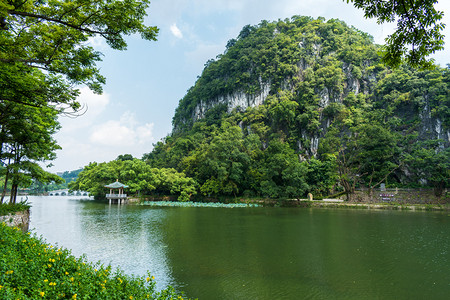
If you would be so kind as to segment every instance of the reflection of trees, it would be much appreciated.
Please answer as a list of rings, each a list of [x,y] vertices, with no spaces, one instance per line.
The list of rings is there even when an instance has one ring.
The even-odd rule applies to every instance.
[[[413,283],[420,287],[423,281],[430,281],[436,275],[422,273],[424,259],[420,251],[415,250],[417,239],[411,241],[411,235],[419,230],[423,234],[423,229],[432,219],[428,217],[421,220],[417,216],[403,213],[371,211],[264,209],[235,209],[178,208],[170,209],[163,223],[165,229],[163,238],[168,247],[167,256],[174,280],[190,297],[216,298],[219,294],[223,299],[262,299],[295,298],[299,295],[315,298],[341,298],[404,297],[405,293],[412,296],[423,291],[409,288]],[[439,271],[444,279],[445,267],[440,266]],[[417,266],[410,263],[418,260],[422,265]],[[440,248],[429,248],[430,254]],[[395,289],[386,288],[392,284],[396,285]],[[415,276],[408,275],[409,271],[414,272]],[[449,238],[441,235],[448,243]]]
[[[106,264],[110,263],[114,266],[118,266],[127,273],[142,276],[148,271],[156,278],[158,288],[162,288],[170,284],[170,276],[165,255],[165,246],[162,241],[161,220],[166,216],[162,210],[137,206],[123,206],[113,205],[109,206],[102,203],[91,201],[82,202],[81,219],[81,242],[86,246],[83,250],[91,261],[100,261]]]

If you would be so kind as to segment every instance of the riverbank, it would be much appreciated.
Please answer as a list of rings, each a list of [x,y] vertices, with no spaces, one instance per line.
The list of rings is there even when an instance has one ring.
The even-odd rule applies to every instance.
[[[211,198],[207,197],[197,197],[194,201],[184,202],[179,202],[175,196],[143,196],[139,198],[129,198],[129,204],[143,204],[155,206],[185,206],[208,207],[233,207],[233,205],[239,205],[246,206],[250,205],[271,207],[275,206],[282,207],[296,207],[341,208],[373,209],[414,210],[450,210],[450,195],[447,191],[442,197],[436,197],[433,192],[433,189],[423,188],[407,188],[403,189],[399,188],[389,188],[385,189],[374,189],[371,194],[367,189],[357,190],[352,196],[350,201],[346,201],[345,196],[341,194],[339,198],[331,199],[317,199],[313,196],[309,199],[279,199],[230,197]]]
[[[140,277],[125,275],[120,269],[113,270],[110,266],[105,266],[99,263],[94,264],[90,263],[83,257],[77,258],[72,255],[70,250],[53,247],[41,239],[28,233],[23,233],[16,227],[9,227],[0,222],[0,237],[1,241],[0,256],[0,299],[183,299],[181,294],[177,293],[170,287],[159,292],[155,290],[154,276]]]
[[[4,223],[10,227],[16,227],[20,228],[23,232],[27,232],[29,227],[30,217],[30,205],[23,203],[18,203],[13,205],[9,204],[0,204],[0,223]]]
[[[293,207],[316,208],[335,208],[358,209],[387,210],[401,210],[424,211],[450,211],[450,204],[411,204],[389,203],[358,203],[346,202],[336,199],[328,199],[326,200],[315,200],[311,201],[305,200],[253,200],[253,202],[248,200],[244,203],[231,203],[205,202],[187,202],[165,201],[145,201],[140,203],[138,205],[160,207],[211,207],[232,208],[255,207]]]
[[[389,203],[362,203],[340,202],[329,202],[319,200],[315,201],[298,201],[301,202],[295,205],[303,207],[328,208],[336,208],[359,209],[365,209],[388,210],[396,210],[429,211],[450,211],[450,204],[411,204]]]

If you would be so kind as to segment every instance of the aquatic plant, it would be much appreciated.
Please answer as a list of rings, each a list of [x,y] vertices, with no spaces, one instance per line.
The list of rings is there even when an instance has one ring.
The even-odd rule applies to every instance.
[[[175,207],[211,207],[230,208],[253,207],[260,207],[261,205],[254,203],[228,203],[230,204],[222,203],[216,203],[194,202],[190,201],[184,202],[160,201],[145,201],[141,203],[141,205],[152,206]]]

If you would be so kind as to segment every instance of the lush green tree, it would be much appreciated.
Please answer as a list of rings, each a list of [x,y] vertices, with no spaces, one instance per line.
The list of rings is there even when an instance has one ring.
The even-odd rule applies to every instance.
[[[261,193],[265,196],[273,198],[288,197],[296,198],[298,199],[304,197],[306,192],[308,189],[308,185],[306,181],[307,169],[305,165],[300,163],[299,158],[289,146],[288,144],[278,139],[273,139],[269,144],[267,149],[264,153],[264,162],[265,160],[261,185]]]
[[[0,160],[5,167],[4,172],[4,188],[2,194],[2,201],[5,194],[5,190],[8,185],[8,182],[11,178],[11,197],[10,202],[14,203],[16,198],[19,185],[25,187],[30,186],[32,182],[32,178],[45,182],[55,181],[60,182],[63,180],[57,176],[44,171],[37,163],[52,160],[55,156],[55,150],[60,149],[56,142],[52,136],[60,126],[56,119],[57,113],[54,109],[37,108],[14,103],[7,103],[10,109],[10,113],[3,114],[0,138],[1,146]]]
[[[93,49],[88,43],[89,38],[99,37],[104,38],[113,49],[124,50],[127,46],[124,36],[136,33],[140,34],[143,39],[154,40],[157,33],[156,27],[143,26],[143,21],[149,4],[149,0],[105,1],[87,1],[83,0],[69,1],[29,1],[1,0],[0,11],[0,41],[1,47],[0,58],[1,66],[20,63],[28,66],[46,70],[51,74],[63,74],[70,82],[78,84],[86,84],[97,92],[101,92],[101,85],[105,81],[94,64],[101,59],[101,53]]]
[[[105,185],[117,180],[129,186],[127,190],[129,193],[137,195],[146,195],[152,193],[156,193],[166,195],[177,195],[180,201],[186,201],[196,194],[196,183],[192,178],[186,177],[184,173],[180,173],[173,169],[161,169],[153,168],[141,160],[137,159],[131,160],[114,160],[109,162],[97,163],[91,163],[83,169],[76,180],[69,183],[70,190],[82,190],[87,191],[96,198],[104,198],[106,193]]]
[[[228,123],[224,122],[216,136],[211,141],[204,152],[198,154],[198,160],[199,164],[195,167],[199,168],[199,176],[203,179],[204,183],[201,188],[202,193],[206,195],[211,194],[216,195],[220,194],[227,195],[235,195],[240,193],[245,185],[245,174],[249,164],[249,157],[245,150],[244,137],[241,128],[237,126],[232,126]]]
[[[134,159],[132,155],[130,154],[122,154],[124,155],[120,155],[115,159],[118,160],[125,161],[129,160],[133,160]]]
[[[350,116],[349,118],[336,122],[333,127],[329,130],[320,145],[321,157],[334,160],[336,164],[340,183],[346,192],[348,201],[352,198],[357,184],[367,184],[371,192],[377,186],[387,179],[390,174],[400,166],[400,161],[398,145],[398,137],[388,129],[382,126],[377,122],[371,122],[366,115],[364,119],[358,119],[358,116]]]
[[[450,183],[450,148],[442,149],[442,141],[436,140],[430,140],[415,144],[413,152],[406,158],[407,165],[413,173],[415,177],[418,181],[431,183],[433,185],[435,194],[437,197],[441,197],[445,189]]]
[[[323,159],[321,160],[313,158],[303,162],[303,163],[307,168],[306,182],[309,187],[308,191],[312,193],[315,198],[319,198],[324,197],[331,194],[335,192],[336,183],[338,180],[336,169],[336,162],[331,158],[333,157],[328,157],[328,159]]]
[[[51,136],[57,128],[56,113],[72,112],[67,107],[76,112],[81,107],[76,100],[79,91],[73,86],[85,84],[99,94],[105,79],[100,73],[96,65],[103,55],[90,46],[90,39],[101,38],[114,49],[125,50],[127,45],[124,36],[139,33],[143,39],[155,40],[158,28],[143,25],[149,0],[103,1],[82,0],[68,1],[30,1],[0,0],[0,87],[0,159],[7,167],[5,181],[12,177],[12,188],[14,196],[19,184],[29,184],[29,175],[39,180],[46,180],[35,167],[25,166],[36,161],[51,160],[54,156],[54,150],[58,147]],[[54,118],[51,122],[48,118],[49,114]],[[28,175],[24,177],[25,169]]]
[[[431,54],[439,50],[444,49],[444,36],[442,32],[446,25],[441,23],[444,13],[441,11],[437,11],[434,6],[439,0],[394,0],[390,1],[356,0],[346,0],[347,3],[352,2],[356,8],[363,9],[366,18],[376,18],[379,24],[397,21],[396,31],[386,39],[386,45],[384,48],[383,60],[390,66],[397,67],[402,63],[403,56],[407,63],[415,67],[419,66],[429,68],[433,66],[433,60],[426,58]]]

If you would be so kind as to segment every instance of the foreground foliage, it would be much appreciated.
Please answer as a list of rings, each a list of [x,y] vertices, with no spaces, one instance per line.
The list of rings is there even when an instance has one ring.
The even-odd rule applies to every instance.
[[[10,228],[1,222],[0,227],[0,239],[1,243],[0,252],[0,299],[9,299],[179,299],[183,298],[170,287],[160,292],[156,292],[154,278],[150,274],[146,277],[137,277],[126,275],[120,270],[114,270],[109,266],[88,263],[84,257],[76,258],[67,249],[57,248],[47,244],[41,239],[22,233],[18,228]]]
[[[45,184],[51,182],[62,183],[61,178],[45,171],[42,167],[43,163],[55,159],[55,150],[60,149],[53,136],[59,128],[58,116],[66,114],[76,115],[80,113],[80,103],[76,100],[79,93],[78,87],[84,84],[97,93],[101,93],[105,80],[96,64],[101,60],[102,53],[92,47],[92,39],[103,39],[112,49],[125,50],[127,46],[124,36],[136,34],[147,40],[155,40],[158,31],[156,27],[143,25],[149,0],[128,0],[124,1],[112,0],[76,0],[72,1],[52,0],[29,1],[15,0],[0,0],[0,167],[0,180],[4,187],[0,203],[3,202],[6,187],[10,190],[10,202],[15,203],[18,186],[27,187],[31,185],[33,179]]]
[[[404,57],[407,63],[416,67],[428,68],[433,67],[432,59],[427,60],[427,56],[444,48],[444,36],[442,33],[446,25],[441,22],[444,12],[436,10],[435,6],[439,0],[413,0],[407,1],[401,0],[383,1],[361,0],[346,0],[347,3],[352,2],[356,8],[362,9],[366,18],[376,18],[379,24],[397,21],[397,30],[386,38],[386,44],[383,55],[383,59],[389,66],[398,67]]]
[[[0,216],[7,215],[11,213],[21,212],[30,208],[30,205],[26,204],[27,203],[19,202],[21,203],[11,204],[0,204]]]

